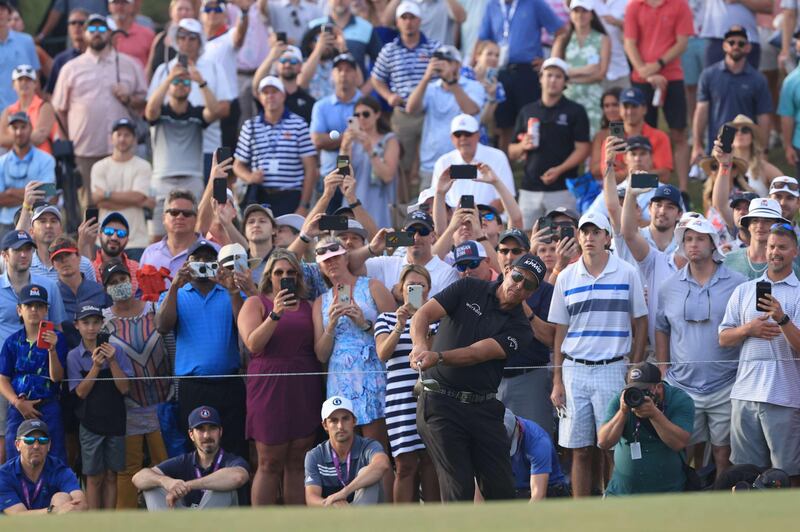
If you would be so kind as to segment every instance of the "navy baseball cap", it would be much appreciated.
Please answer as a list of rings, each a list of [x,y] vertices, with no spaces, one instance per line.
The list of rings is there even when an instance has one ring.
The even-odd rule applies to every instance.
[[[2,250],[11,249],[16,250],[26,245],[36,246],[35,242],[27,232],[23,231],[12,230],[8,232],[3,236],[2,243]]]
[[[644,149],[652,153],[653,149],[652,144],[648,138],[643,136],[632,136],[627,139],[627,144],[626,151],[631,151],[635,149]]]
[[[209,424],[218,426],[222,426],[221,418],[218,412],[215,408],[208,406],[201,406],[194,409],[190,414],[188,418],[188,425],[191,430],[203,424]]]
[[[674,203],[679,209],[683,210],[683,205],[681,193],[675,186],[668,184],[661,184],[656,190],[650,201],[651,202],[661,199],[666,199]]]
[[[8,124],[11,125],[17,122],[22,122],[30,124],[31,122],[29,116],[24,112],[19,112],[11,114],[8,118]]]
[[[48,295],[47,291],[43,286],[35,284],[28,284],[21,289],[18,295],[19,302],[20,304],[41,303],[48,304]]]
[[[120,118],[113,123],[112,128],[112,132],[124,127],[129,129],[132,133],[136,134],[136,127],[134,123],[130,119],[126,118]]]
[[[512,229],[508,229],[500,233],[498,241],[500,243],[509,238],[513,239],[520,244],[520,246],[526,250],[530,250],[530,241],[527,235],[522,231],[518,229],[514,228]]]
[[[647,389],[652,385],[660,383],[662,379],[661,373],[657,366],[648,362],[642,362],[637,364],[632,365],[627,372],[625,389],[636,388],[643,389]]]
[[[114,211],[109,213],[103,220],[101,224],[101,228],[105,227],[109,223],[113,221],[119,222],[121,224],[127,229],[129,230],[129,224],[127,220],[124,215],[119,212]]]
[[[467,240],[455,248],[453,252],[455,264],[475,260],[480,260],[486,258],[487,256],[485,249],[480,243],[472,240]]]
[[[640,106],[645,105],[645,99],[644,95],[640,89],[632,87],[622,91],[620,95],[620,103],[624,104],[628,103]]]
[[[187,256],[191,256],[192,255],[199,250],[203,248],[209,248],[216,256],[217,251],[210,241],[203,239],[199,239],[190,247]]]
[[[89,303],[87,304],[82,304],[78,310],[75,315],[75,320],[80,320],[88,317],[95,316],[102,317],[103,316],[101,308]]]
[[[414,211],[407,216],[403,227],[406,229],[414,225],[420,224],[426,227],[431,230],[435,229],[434,228],[434,223],[432,218],[426,211],[418,210]]]
[[[730,208],[735,208],[737,204],[743,201],[749,204],[753,199],[757,199],[759,197],[756,193],[750,192],[736,191],[730,195],[729,204]]]
[[[344,62],[348,63],[355,68],[358,66],[356,60],[352,54],[348,52],[343,53],[339,54],[333,59],[333,66],[336,67],[339,63]]]

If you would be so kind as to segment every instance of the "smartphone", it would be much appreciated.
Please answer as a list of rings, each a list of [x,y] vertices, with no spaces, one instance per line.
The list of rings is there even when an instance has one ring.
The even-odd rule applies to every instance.
[[[450,165],[450,179],[477,179],[477,166],[471,165]]]
[[[276,40],[279,42],[286,43],[287,41],[287,37],[286,32],[276,32]]]
[[[567,222],[558,224],[559,228],[559,240],[563,240],[569,238],[574,238],[575,236],[574,226],[571,223]]]
[[[351,289],[350,285],[337,285],[336,289],[337,295],[337,303],[344,305],[349,305],[351,302]]]
[[[185,54],[179,53],[177,59],[178,63],[184,68],[188,69],[188,56]]]
[[[223,177],[218,178],[214,178],[213,185],[213,197],[220,205],[227,203],[228,199],[227,189],[227,179]]]
[[[217,165],[228,159],[233,158],[233,152],[232,148],[223,146],[217,148],[216,153],[216,157]],[[227,171],[227,175],[229,178],[233,176],[233,170],[231,169]]]
[[[44,192],[44,197],[47,198],[55,196],[57,193],[57,188],[55,183],[43,183],[37,187],[37,190],[40,190]]]
[[[758,300],[762,298],[767,295],[771,295],[771,288],[772,284],[766,281],[756,282],[756,311],[765,311],[766,313],[767,309],[762,307]]]
[[[84,220],[87,221],[93,218],[94,218],[96,222],[99,222],[99,209],[95,207],[88,207],[85,211],[85,216]]]
[[[423,300],[423,285],[407,285],[408,300],[409,304],[413,306],[416,310],[417,309],[421,308]]]
[[[625,139],[624,125],[622,121],[610,121],[609,124],[610,135],[621,139]]]
[[[404,231],[397,231],[399,232],[387,233],[385,236],[385,243],[386,247],[395,249],[399,247],[406,247],[414,245],[414,237],[408,233]]]
[[[349,156],[343,155],[338,155],[337,158],[336,165],[340,175],[345,176],[349,176],[350,172],[349,168],[350,162]]]
[[[348,220],[347,216],[341,215],[323,215],[319,221],[319,229],[323,231],[342,231],[348,229]]]
[[[39,329],[37,337],[37,342],[36,344],[38,348],[46,350],[50,348],[50,343],[46,342],[43,338],[43,333],[46,331],[54,331],[54,323],[49,321],[44,320],[40,322]]]
[[[493,67],[489,67],[486,71],[486,77],[487,81],[491,84],[495,83],[497,81],[498,71],[497,69]]]
[[[296,293],[296,279],[289,277],[283,277],[280,281],[280,289],[289,291],[292,295]]]
[[[103,344],[105,343],[109,343],[110,338],[110,334],[107,332],[100,331],[102,332],[98,332],[96,339],[96,344],[98,347]]]
[[[329,24],[324,24],[322,31],[325,33],[333,33],[334,29],[333,25],[328,23]]]
[[[656,188],[659,186],[658,175],[650,173],[635,173],[631,174],[630,181],[630,185],[632,188],[643,189],[652,188]]]
[[[732,143],[734,139],[737,129],[733,127],[728,125],[724,125],[722,131],[720,135],[721,148],[724,153],[732,153]]]
[[[553,233],[554,223],[550,217],[545,216],[538,219],[538,229],[541,230],[547,228],[551,234]],[[547,237],[542,239],[543,243],[549,244],[552,243],[552,236]]]

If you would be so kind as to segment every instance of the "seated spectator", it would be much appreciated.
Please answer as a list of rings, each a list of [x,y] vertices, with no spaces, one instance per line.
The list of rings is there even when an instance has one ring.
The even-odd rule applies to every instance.
[[[244,459],[230,452],[225,452],[221,446],[223,427],[220,415],[212,406],[199,406],[191,412],[188,418],[188,435],[196,449],[192,452],[171,458],[151,468],[142,469],[133,478],[134,485],[143,492],[148,511],[156,511],[170,509],[204,509],[234,507],[238,505],[237,490],[249,481],[249,467]]]
[[[263,78],[276,72],[284,87],[286,96],[285,105],[292,112],[303,118],[307,125],[311,122],[312,109],[316,101],[299,83],[299,76],[302,70],[304,60],[301,52],[298,47],[275,41],[272,46],[268,55],[261,64],[252,79],[252,94],[258,95],[258,85]],[[310,2],[299,2],[302,7],[311,6]],[[283,3],[277,5],[283,8]]]
[[[621,89],[617,88],[611,88],[603,93],[600,99],[601,114],[599,128],[594,136],[592,140],[592,149],[590,162],[591,172],[594,178],[600,180],[603,176],[604,170],[600,163],[603,156],[604,146],[605,139],[610,135],[609,123],[613,121],[622,121],[620,109],[620,97]]]
[[[125,469],[125,443],[126,411],[124,397],[130,390],[129,377],[134,376],[130,362],[120,347],[109,343],[107,334],[104,342],[100,335],[103,318],[102,308],[89,303],[80,305],[75,315],[75,324],[81,339],[79,344],[67,354],[67,373],[70,391],[76,394],[79,400],[76,412],[80,421],[79,434],[81,453],[81,468],[87,479],[86,497],[89,509],[115,509],[117,502],[117,474]]]
[[[320,444],[306,454],[305,461],[305,489],[306,505],[320,507],[345,507],[349,505],[368,505],[384,502],[384,495],[381,485],[381,480],[387,473],[391,473],[391,465],[388,457],[380,443],[368,437],[355,434],[355,428],[358,421],[353,404],[347,397],[331,396],[322,406],[322,424],[330,439]]]
[[[19,456],[0,467],[0,511],[7,515],[61,514],[87,510],[86,502],[78,480],[73,472],[62,461],[50,454],[51,442],[49,428],[45,422],[35,418],[26,420],[19,425],[14,443],[19,452]]]
[[[498,104],[504,102],[506,98],[506,93],[503,84],[498,81],[498,74],[500,51],[498,44],[492,41],[478,41],[475,45],[471,58],[470,65],[461,67],[461,75],[467,79],[478,81],[483,86],[486,96],[486,101],[480,116],[480,144],[490,145],[490,136],[493,132],[495,122],[494,115]]]
[[[109,17],[116,25],[116,29],[119,33],[114,39],[115,49],[136,59],[144,70],[146,66],[149,54],[155,35],[151,29],[136,22],[136,15],[139,8],[129,0],[108,0]]]
[[[16,66],[11,77],[13,87],[18,97],[16,101],[4,109],[0,118],[0,146],[7,149],[11,148],[14,144],[14,134],[9,128],[9,117],[20,112],[27,114],[30,120],[32,129],[31,138],[32,145],[47,153],[52,155],[52,141],[57,133],[56,117],[52,104],[38,96],[35,90],[38,88],[36,71],[29,65],[23,65]]]
[[[112,261],[119,261],[123,263],[126,269],[131,275],[132,288],[134,295],[139,291],[138,274],[140,267],[139,263],[128,255],[127,245],[129,241],[130,227],[126,218],[120,212],[111,212],[101,221],[99,234],[100,248],[96,250],[95,258],[93,264],[97,279],[102,279],[102,272],[105,265]]]

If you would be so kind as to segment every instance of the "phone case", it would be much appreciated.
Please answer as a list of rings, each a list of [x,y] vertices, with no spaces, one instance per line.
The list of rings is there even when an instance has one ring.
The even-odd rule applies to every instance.
[[[39,331],[37,337],[37,347],[41,349],[49,349],[51,345],[47,342],[42,339],[42,333],[46,331],[54,331],[54,323],[47,321],[41,321],[40,324]]]
[[[338,303],[346,305],[351,303],[351,293],[349,285],[338,285],[336,290],[337,294],[337,301]]]

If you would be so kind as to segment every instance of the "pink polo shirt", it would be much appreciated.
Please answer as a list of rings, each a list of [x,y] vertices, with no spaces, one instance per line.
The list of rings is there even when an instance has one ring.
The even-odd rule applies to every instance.
[[[676,42],[678,35],[690,36],[694,35],[693,19],[691,11],[686,0],[664,0],[658,7],[653,7],[644,0],[631,0],[626,9],[624,19],[624,38],[634,40],[642,60],[646,63],[654,63],[668,51]],[[659,73],[669,81],[683,80],[683,72],[679,56],[666,64]],[[633,70],[631,76],[633,81],[639,83],[646,82]]]
[[[150,49],[155,36],[154,32],[148,28],[135,23],[127,31],[127,35],[119,34],[114,38],[116,49],[135,58],[144,69],[146,66]]]

